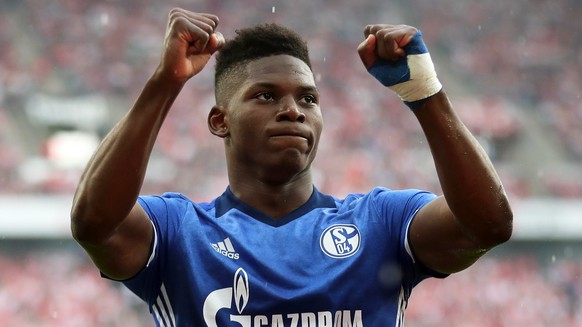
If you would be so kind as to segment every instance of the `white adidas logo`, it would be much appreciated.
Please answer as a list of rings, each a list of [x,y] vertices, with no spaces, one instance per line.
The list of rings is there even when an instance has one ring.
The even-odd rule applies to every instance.
[[[236,252],[229,238],[227,236],[227,238],[220,242],[210,244],[214,250],[223,255],[231,259],[235,259],[235,260],[239,259],[239,253]]]

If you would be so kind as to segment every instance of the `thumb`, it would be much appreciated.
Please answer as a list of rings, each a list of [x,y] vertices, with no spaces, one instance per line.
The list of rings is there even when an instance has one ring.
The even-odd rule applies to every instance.
[[[210,52],[212,54],[221,49],[225,43],[225,39],[223,35],[219,32],[214,32],[210,37],[207,47],[207,48]]]
[[[376,44],[376,38],[374,34],[369,34],[365,40],[359,44],[357,50],[360,57],[366,69],[370,68],[377,58],[377,55],[375,54]]]

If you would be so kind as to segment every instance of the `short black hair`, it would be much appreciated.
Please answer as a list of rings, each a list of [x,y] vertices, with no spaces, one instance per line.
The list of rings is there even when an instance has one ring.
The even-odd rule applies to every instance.
[[[301,60],[311,69],[311,63],[307,43],[298,33],[284,26],[274,23],[265,23],[242,29],[236,30],[236,36],[232,39],[227,41],[218,53],[216,57],[215,74],[215,91],[217,104],[221,101],[226,89],[233,88],[235,85],[228,85],[227,81],[236,75],[240,76],[242,69],[251,61],[266,57],[277,55],[289,55],[297,58]]]

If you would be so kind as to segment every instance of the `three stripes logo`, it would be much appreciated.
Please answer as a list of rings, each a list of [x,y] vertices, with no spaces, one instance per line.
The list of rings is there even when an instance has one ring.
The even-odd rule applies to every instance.
[[[215,243],[210,244],[215,251],[231,259],[235,259],[235,260],[239,259],[239,253],[236,252],[229,238],[228,237],[223,240],[223,241]]]

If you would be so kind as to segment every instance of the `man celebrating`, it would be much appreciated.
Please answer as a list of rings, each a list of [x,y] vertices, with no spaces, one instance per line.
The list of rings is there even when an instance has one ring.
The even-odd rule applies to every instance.
[[[174,8],[170,13],[161,62],[133,106],[105,138],[85,170],[75,196],[71,215],[73,235],[106,277],[121,281],[148,304],[157,326],[402,326],[405,307],[413,287],[427,277],[442,277],[467,268],[490,249],[510,239],[513,216],[502,184],[484,151],[456,115],[436,75],[421,33],[411,26],[370,25],[364,29],[365,39],[357,48],[364,66],[378,81],[395,92],[411,108],[428,140],[444,195],[440,196],[421,190],[391,190],[380,186],[365,194],[351,194],[341,199],[319,192],[313,182],[311,165],[315,157],[323,125],[318,92],[305,42],[294,31],[272,23],[239,30],[235,38],[226,42],[217,29],[218,17]],[[207,121],[210,132],[224,140],[229,183],[224,193],[208,203],[197,203],[176,192],[151,197],[139,194],[154,141],[174,100],[187,81],[201,71],[217,51],[215,79],[216,106],[210,109]]]

